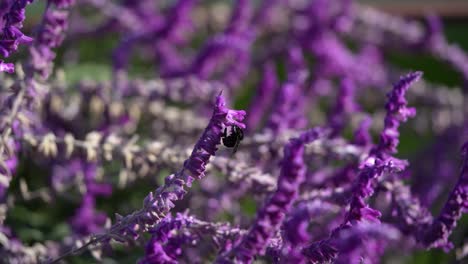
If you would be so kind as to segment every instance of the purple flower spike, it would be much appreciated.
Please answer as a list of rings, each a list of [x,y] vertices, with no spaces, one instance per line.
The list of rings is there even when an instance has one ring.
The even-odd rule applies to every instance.
[[[338,209],[338,207],[332,204],[320,201],[319,199],[316,200],[298,203],[289,215],[288,219],[283,222],[282,231],[283,242],[286,246],[283,248],[280,263],[305,263],[305,259],[300,250],[302,246],[310,240],[311,236],[308,229],[309,227],[310,219],[314,219],[328,215]]]
[[[241,34],[246,31],[247,31],[250,24],[250,22],[252,15],[252,9],[251,4],[249,0],[237,0],[235,6],[235,8],[231,16],[228,28],[226,29],[226,33],[231,34]]]
[[[263,70],[263,78],[259,85],[257,92],[251,103],[248,113],[250,114],[247,117],[246,122],[248,129],[252,131],[257,127],[263,115],[271,103],[274,93],[278,85],[278,82],[275,71],[273,63],[267,63]]]
[[[217,263],[231,263],[231,258],[235,258],[235,263],[251,263],[257,254],[264,254],[268,243],[271,237],[278,231],[279,227],[294,201],[297,198],[299,187],[305,179],[305,167],[303,159],[304,144],[309,143],[319,138],[324,132],[320,129],[314,129],[304,133],[298,138],[293,138],[284,148],[284,157],[278,182],[277,189],[257,215],[253,225],[249,231],[237,245],[229,252],[217,259]]]
[[[372,119],[368,116],[366,116],[361,122],[357,130],[355,131],[354,136],[353,143],[359,146],[367,146],[371,144],[372,142],[372,138],[369,132],[369,129],[371,125],[372,121]]]
[[[384,123],[384,129],[381,134],[379,143],[377,147],[373,149],[372,154],[380,158],[385,158],[392,154],[397,153],[397,146],[399,142],[399,134],[398,129],[401,122],[405,122],[408,118],[415,116],[416,112],[415,108],[411,108],[407,107],[407,102],[404,96],[406,92],[412,84],[420,79],[423,73],[418,71],[407,75],[400,78],[399,82],[395,84],[392,91],[387,95],[388,99],[385,107],[387,111]]]
[[[187,192],[184,188],[185,185],[190,187],[194,179],[202,179],[205,175],[206,165],[213,154],[214,156],[220,142],[224,127],[235,125],[241,128],[246,128],[242,121],[245,116],[245,111],[228,109],[225,105],[225,100],[221,94],[216,99],[215,107],[210,121],[204,132],[196,144],[190,156],[184,163],[182,170],[175,174],[169,175],[165,180],[165,184],[149,194],[144,200],[144,208],[130,215],[120,219],[111,229],[111,232],[123,233],[125,235],[138,236],[133,230],[144,230],[160,222],[174,206],[174,202],[183,198]]]
[[[4,63],[1,59],[0,62],[0,72],[4,72],[13,73],[14,71],[14,67],[13,63]]]
[[[461,218],[462,214],[468,212],[468,142],[462,146],[463,163],[458,182],[449,197],[438,218],[433,222],[429,228],[421,228],[421,234],[418,239],[428,248],[442,248],[449,250],[453,247],[448,238],[456,226],[458,220]]]
[[[168,255],[164,249],[163,244],[167,242],[170,237],[172,232],[179,229],[183,226],[187,226],[191,224],[194,219],[184,214],[178,213],[176,217],[171,217],[169,216],[163,219],[155,229],[151,231],[152,235],[151,239],[148,243],[144,258],[138,261],[139,264],[162,263],[179,263]]]
[[[353,112],[358,108],[354,100],[355,84],[352,79],[348,78],[344,78],[341,82],[339,92],[336,103],[329,118],[329,123],[333,130],[332,136],[336,136],[340,134],[346,125],[346,121]]]
[[[82,203],[76,214],[71,221],[71,225],[75,234],[82,236],[84,236],[101,231],[106,221],[107,217],[104,213],[97,212],[95,208],[95,198],[92,194],[87,194],[83,199]]]
[[[407,162],[389,157],[385,162],[378,159],[369,158],[365,163],[363,168],[361,170],[358,181],[353,188],[353,194],[347,216],[345,218],[344,225],[348,225],[355,221],[359,221],[366,220],[372,222],[378,221],[380,217],[380,212],[371,208],[366,204],[365,199],[373,194],[374,190],[372,186],[372,181],[385,173],[393,173],[401,171],[405,169]]]
[[[17,0],[12,3],[8,12],[4,13],[3,18],[3,28],[0,34],[0,54],[4,57],[8,57],[12,52],[16,51],[20,44],[26,44],[32,42],[32,38],[25,35],[20,31],[23,25],[22,24],[25,18],[25,9],[27,5],[33,2],[33,0]],[[0,62],[0,71],[10,72],[9,73],[13,72],[13,65]]]
[[[52,47],[58,47],[62,42],[64,38],[63,32],[65,32],[67,28],[68,15],[68,11],[56,10],[48,10],[44,16],[44,22],[42,30],[38,40],[41,44],[46,45]]]
[[[368,207],[365,202],[364,199],[373,193],[373,189],[371,186],[372,180],[385,172],[402,171],[406,166],[406,162],[391,157],[391,155],[397,152],[396,148],[399,142],[398,138],[399,134],[398,130],[400,123],[406,121],[408,117],[415,115],[415,108],[407,108],[407,102],[404,96],[410,85],[416,81],[422,76],[422,72],[414,72],[402,77],[398,83],[394,85],[393,90],[387,95],[388,99],[386,106],[387,114],[385,119],[384,128],[381,134],[379,145],[374,148],[371,152],[371,156],[366,160],[359,176],[359,180],[354,187],[353,197],[350,204],[351,207],[346,218],[346,222],[356,220],[366,219],[371,220],[375,220],[380,217],[380,213]]]
[[[275,101],[274,109],[271,115],[268,123],[268,127],[277,135],[285,130],[290,129],[303,129],[306,125],[307,121],[304,116],[304,109],[301,87],[295,83],[291,82],[286,82],[288,83],[283,84]]]
[[[322,252],[331,252],[328,248],[332,247],[332,241],[344,230],[352,226],[357,222],[367,222],[378,223],[381,215],[379,211],[372,208],[366,203],[366,199],[374,193],[373,181],[377,178],[386,173],[394,173],[402,171],[406,168],[408,162],[391,157],[396,152],[396,148],[399,142],[398,139],[399,134],[398,129],[401,122],[406,121],[408,117],[415,115],[415,109],[407,107],[407,102],[404,96],[410,85],[421,77],[422,72],[415,72],[402,77],[398,83],[394,85],[393,89],[388,95],[388,100],[386,104],[387,114],[385,120],[384,128],[379,145],[372,149],[370,155],[361,166],[358,179],[353,186],[348,211],[342,224],[333,230],[329,238],[321,241],[312,243],[301,251],[312,263],[319,263],[322,261],[331,261],[336,258],[336,254],[322,254]],[[321,259],[324,256],[328,258]]]
[[[209,39],[201,50],[194,59],[189,67],[189,71],[194,74],[203,79],[210,79],[214,73],[218,73],[223,81],[230,87],[236,87],[242,79],[248,72],[250,64],[250,49],[255,36],[254,31],[250,29],[250,23],[252,14],[250,1],[244,0],[237,0],[229,22],[224,32],[216,35]],[[226,65],[231,65],[231,67],[226,67]]]
[[[30,63],[31,67],[40,74],[43,79],[47,79],[51,73],[55,56],[53,49],[59,47],[65,38],[65,33],[68,28],[68,18],[69,14],[68,10],[60,10],[54,9],[50,3],[54,3],[57,8],[69,7],[75,1],[50,1],[46,8],[42,23],[39,27],[37,38],[34,44],[30,49],[31,58]]]
[[[368,263],[378,263],[382,254],[384,253],[386,245],[390,242],[398,241],[401,236],[400,232],[394,227],[390,225],[377,223],[362,222],[351,228],[343,230],[339,235],[339,237],[334,241],[335,247],[339,249],[340,255],[335,263],[349,263],[353,264]]]
[[[152,237],[150,241],[148,243],[146,247],[145,253],[145,257],[138,261],[138,264],[158,264],[162,263],[167,264],[177,264],[178,262],[167,255],[162,246],[159,242],[158,242],[156,237]]]

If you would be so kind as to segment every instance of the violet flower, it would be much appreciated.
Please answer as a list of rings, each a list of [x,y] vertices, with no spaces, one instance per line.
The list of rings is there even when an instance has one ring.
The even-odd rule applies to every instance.
[[[408,117],[415,115],[415,108],[407,108],[407,102],[404,96],[410,85],[421,77],[422,72],[415,72],[402,77],[399,82],[395,84],[392,90],[388,95],[388,99],[386,105],[387,114],[385,120],[384,129],[381,133],[379,144],[371,150],[370,155],[361,166],[357,181],[354,183],[347,213],[341,225],[334,229],[328,238],[321,241],[312,243],[303,249],[303,254],[312,262],[330,261],[334,260],[339,252],[332,244],[333,239],[340,234],[341,231],[350,227],[356,222],[364,221],[369,222],[378,222],[381,215],[379,211],[368,206],[365,199],[374,193],[373,181],[385,173],[391,174],[402,171],[406,168],[408,162],[391,157],[396,152],[396,148],[399,142],[398,139],[399,134],[398,130],[400,123],[406,121]]]
[[[409,117],[413,117],[416,113],[416,109],[407,106],[407,102],[404,96],[406,92],[412,84],[420,79],[422,75],[422,72],[414,72],[400,78],[399,82],[395,84],[392,91],[387,96],[388,100],[385,106],[387,112],[384,123],[384,129],[380,135],[380,140],[378,145],[372,150],[371,155],[375,155],[380,158],[385,158],[397,152],[396,148],[399,142],[398,138],[399,134],[398,129],[401,122],[405,122]]]
[[[104,213],[96,211],[95,204],[95,197],[91,194],[86,194],[83,198],[81,205],[71,221],[71,226],[75,234],[79,236],[87,236],[87,235],[99,232],[102,230],[107,219],[107,217]]]
[[[58,10],[53,8],[53,5],[58,8],[69,8],[75,1],[55,1],[49,0],[47,4],[42,23],[41,24],[38,30],[38,34],[34,44],[30,49],[31,58],[30,65],[34,71],[38,72],[43,79],[47,79],[51,72],[53,64],[52,63],[55,57],[55,53],[51,50],[60,46],[65,37],[65,33],[68,27],[68,18],[69,14],[67,10]]]
[[[249,115],[247,117],[246,122],[247,126],[250,131],[254,131],[255,129],[261,121],[262,118],[271,103],[273,96],[278,85],[278,82],[275,71],[273,63],[267,63],[263,70],[263,74],[261,82],[259,83],[257,91],[253,99],[250,107],[248,111]]]
[[[372,143],[372,139],[370,134],[369,131],[370,125],[371,127],[372,120],[370,117],[366,116],[361,122],[358,128],[354,133],[353,138],[353,143],[359,146],[368,146]]]
[[[162,75],[165,76],[170,75],[181,70],[180,68],[184,65],[182,58],[175,47],[185,44],[189,36],[187,33],[191,31],[191,24],[190,13],[195,6],[196,0],[179,0],[174,4],[161,21],[153,16],[145,17],[146,22],[145,27],[141,27],[130,35],[125,37],[113,53],[113,64],[115,72],[122,72],[127,68],[133,47],[137,42],[150,43],[155,51]]]
[[[216,35],[207,41],[205,45],[197,55],[189,67],[188,71],[196,75],[202,79],[210,79],[220,66],[229,62],[233,67],[222,70],[222,75],[229,87],[236,86],[242,77],[246,75],[250,60],[249,49],[256,34],[249,27],[252,14],[250,1],[244,0],[237,0],[228,25],[224,32]]]
[[[163,248],[163,246],[159,243],[158,242],[156,237],[152,237],[150,241],[147,244],[145,251],[145,256],[144,258],[139,260],[137,264],[155,264],[159,263],[170,264],[177,264],[178,262],[167,255]]]
[[[335,241],[335,245],[340,253],[340,255],[336,261],[336,263],[353,263],[357,264],[366,263],[364,264],[378,263],[380,260],[385,248],[389,244],[393,244],[401,238],[400,232],[394,227],[390,225],[381,223],[368,223],[362,222],[351,228],[343,230],[339,235]]]
[[[108,197],[112,192],[112,187],[108,184],[96,182],[97,172],[97,168],[96,164],[89,163],[84,161],[80,161],[78,169],[74,173],[82,173],[84,177],[85,193],[80,206],[71,220],[71,225],[75,234],[82,237],[98,232],[102,230],[107,219],[106,214],[96,211],[95,204],[96,197],[101,196]],[[69,169],[77,169],[75,164],[71,163],[73,167],[69,167]]]
[[[281,171],[278,180],[278,187],[263,207],[257,214],[255,221],[248,233],[242,239],[232,250],[218,257],[216,263],[231,263],[231,258],[244,263],[251,263],[257,254],[263,255],[269,240],[277,231],[285,216],[288,211],[297,197],[299,187],[305,179],[305,167],[303,159],[304,144],[310,143],[322,136],[324,132],[320,129],[313,129],[302,134],[297,138],[291,139],[284,149],[284,158],[282,162]]]
[[[460,219],[463,213],[468,211],[468,141],[462,147],[463,162],[459,178],[457,183],[450,195],[441,212],[435,220],[429,227],[425,226],[420,227],[421,234],[417,239],[429,248],[438,247],[450,250],[453,246],[448,240],[448,238],[456,226],[457,221]]]
[[[364,198],[370,196],[373,192],[371,185],[372,180],[376,177],[390,169],[390,172],[401,171],[407,166],[407,162],[392,158],[391,155],[397,152],[396,148],[399,142],[398,138],[399,134],[398,129],[401,122],[405,122],[407,118],[415,115],[415,108],[407,108],[407,102],[404,96],[410,85],[419,79],[422,74],[420,71],[401,77],[399,82],[395,84],[391,92],[387,95],[388,100],[385,106],[387,112],[384,123],[384,129],[381,133],[379,143],[375,148],[371,150],[371,155],[364,163],[357,183],[354,187],[354,193],[350,204],[350,208],[346,217],[345,223],[354,220],[368,219],[372,221],[380,217],[380,213],[366,206]]]
[[[340,134],[344,128],[346,124],[346,119],[348,119],[352,113],[359,108],[354,100],[355,84],[351,78],[344,78],[340,84],[340,88],[338,92],[337,99],[336,103],[330,115],[329,120],[329,125],[333,130],[331,135],[332,137],[336,136]]]
[[[20,44],[27,44],[32,42],[32,38],[25,35],[20,31],[23,25],[22,24],[25,19],[25,9],[27,5],[33,2],[33,0],[16,0],[12,2],[8,12],[3,15],[3,28],[0,34],[0,54],[4,57],[8,57],[12,52],[16,51]],[[14,68],[13,64],[0,61],[0,71],[13,72]]]
[[[170,237],[172,232],[182,228],[182,227],[190,224],[194,220],[182,214],[178,214],[174,219],[168,216],[162,220],[154,230],[150,231],[152,234],[151,240],[148,242],[147,247],[144,258],[139,260],[138,264],[163,263],[178,263],[177,260],[172,258],[165,252],[163,244],[168,241]]]
[[[179,255],[182,255],[183,250],[190,246],[197,246],[205,237],[209,238],[215,246],[222,249],[228,247],[231,242],[241,236],[245,231],[238,228],[232,227],[227,223],[220,222],[218,223],[202,221],[191,215],[190,216],[187,211],[183,213],[178,213],[174,216],[167,216],[154,228],[149,232],[153,235],[147,245],[147,249],[143,258],[139,260],[139,264],[150,263],[173,263],[177,263]]]
[[[4,72],[13,73],[14,71],[14,64],[12,63],[4,63],[4,61],[0,60],[0,72]]]
[[[217,145],[220,144],[223,128],[235,125],[241,128],[246,128],[242,122],[246,112],[239,110],[232,110],[225,107],[225,102],[223,97],[220,95],[216,98],[216,102],[212,117],[207,127],[195,146],[190,156],[184,163],[184,167],[178,173],[167,176],[164,185],[148,195],[144,200],[144,208],[126,217],[118,217],[116,223],[111,227],[109,232],[114,234],[121,233],[125,235],[137,236],[137,231],[145,230],[156,224],[175,206],[174,202],[182,199],[187,192],[184,188],[186,186],[191,187],[192,182],[196,179],[202,179],[205,175],[205,169],[210,157],[214,155],[217,149]]]
[[[298,203],[290,214],[288,219],[284,221],[282,228],[283,242],[283,247],[281,251],[281,256],[279,256],[279,262],[288,262],[301,263],[305,262],[304,257],[300,251],[301,247],[312,238],[309,232],[309,227],[310,219],[315,219],[322,218],[329,216],[337,211],[338,207],[330,203],[321,201],[320,199],[314,199],[316,200],[306,201]]]
[[[278,136],[282,132],[288,129],[302,129],[307,125],[307,121],[305,117],[305,99],[303,95],[304,89],[304,83],[307,76],[305,62],[302,56],[302,51],[298,46],[293,46],[288,51],[287,63],[288,69],[288,80],[281,86],[280,90],[275,99],[275,104],[268,123],[268,128],[272,130],[274,135]]]

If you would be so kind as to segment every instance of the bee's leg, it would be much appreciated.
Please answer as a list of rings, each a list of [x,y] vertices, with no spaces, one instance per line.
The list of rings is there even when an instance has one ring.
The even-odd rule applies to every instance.
[[[233,156],[236,152],[238,148],[240,141],[241,140],[237,140],[233,149],[232,155],[233,153]]]
[[[222,137],[227,137],[227,127],[225,127],[223,133]]]

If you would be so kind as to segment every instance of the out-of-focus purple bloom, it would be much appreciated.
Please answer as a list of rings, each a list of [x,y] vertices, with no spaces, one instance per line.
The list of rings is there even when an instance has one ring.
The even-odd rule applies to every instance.
[[[288,49],[287,56],[287,61],[286,65],[287,69],[288,81],[295,83],[302,86],[304,82],[308,76],[308,73],[306,63],[304,59],[304,55],[302,49],[298,46],[293,46]]]
[[[359,264],[363,263],[367,264],[378,263],[388,243],[398,241],[401,236],[399,231],[393,226],[381,223],[369,223],[363,222],[342,231],[334,242],[334,246],[338,249],[340,253],[335,263],[352,263]]]
[[[197,0],[179,0],[171,7],[166,16],[156,16],[148,12],[150,8],[143,10],[139,7],[134,7],[139,15],[145,19],[141,20],[145,22],[145,27],[140,27],[129,35],[125,37],[113,53],[113,64],[115,71],[120,72],[127,68],[133,46],[138,42],[146,43],[150,43],[156,54],[156,61],[159,65],[162,76],[171,75],[181,71],[181,67],[185,65],[177,49],[179,44],[185,44],[191,35],[186,33],[192,32],[192,23],[190,13],[193,9]]]
[[[290,129],[302,129],[307,125],[307,121],[305,117],[305,99],[303,95],[304,91],[304,83],[307,76],[306,67],[301,49],[295,46],[288,50],[288,58],[287,63],[288,69],[288,80],[281,86],[280,90],[275,99],[275,103],[268,124],[268,128],[272,130],[275,135],[278,135],[285,130]]]
[[[411,179],[412,181],[411,190],[419,199],[424,206],[429,206],[440,197],[440,196],[446,189],[446,183],[451,182],[455,183],[455,177],[458,176],[458,167],[454,164],[459,164],[452,157],[457,154],[453,151],[459,147],[465,139],[463,134],[468,128],[468,123],[454,126],[445,130],[442,134],[435,137],[434,139],[435,143],[424,148],[421,152],[420,159],[429,161],[422,164],[413,164],[411,172]]]
[[[172,217],[168,216],[162,220],[154,230],[150,231],[152,233],[152,237],[147,245],[147,249],[145,253],[145,257],[138,262],[139,264],[154,263],[178,263],[176,259],[171,258],[166,252],[163,245],[167,242],[172,235],[172,233],[184,227],[189,225],[194,220],[190,217],[188,217],[184,214],[178,213],[176,217]]]
[[[398,144],[398,138],[399,134],[398,130],[400,123],[406,121],[408,117],[415,115],[415,109],[411,108],[407,108],[407,103],[405,97],[405,93],[411,84],[422,76],[422,72],[415,72],[402,77],[398,83],[394,85],[393,89],[388,95],[388,99],[386,104],[387,114],[385,120],[384,129],[381,134],[381,140],[378,146],[372,149],[370,155],[361,165],[357,181],[354,183],[347,213],[343,222],[339,227],[335,228],[328,239],[313,243],[303,249],[303,253],[311,262],[329,261],[333,260],[336,256],[335,254],[325,254],[321,252],[332,252],[328,248],[332,247],[331,242],[340,232],[361,221],[378,223],[381,213],[377,210],[370,207],[366,202],[366,198],[372,195],[374,191],[373,182],[376,178],[381,176],[385,173],[391,174],[403,171],[406,167],[408,162],[394,158],[390,155],[396,153],[396,148]],[[329,259],[322,259],[323,256],[330,257]]]
[[[76,173],[80,172],[82,168],[82,163],[79,159],[75,159],[70,161],[65,164],[57,164],[53,166],[51,174],[51,180],[50,178],[52,188],[56,191],[62,191],[66,186],[72,182]]]
[[[164,26],[161,30],[157,35],[162,35],[163,38],[170,43],[174,44],[181,43],[185,42],[187,37],[190,35],[186,33],[192,28],[191,24],[190,13],[193,9],[195,5],[198,0],[179,0],[170,11],[168,16],[165,20]]]
[[[251,23],[252,12],[252,8],[251,4],[249,0],[236,0],[235,7],[232,14],[226,30],[226,34],[241,34],[248,31],[249,27]]]
[[[82,172],[84,175],[84,182],[86,186],[86,190],[88,194],[91,194],[95,196],[107,196],[111,195],[112,191],[112,189],[111,185],[102,183],[96,183],[97,173],[97,165],[93,163],[83,162],[82,167]]]
[[[14,64],[12,63],[4,63],[1,59],[0,62],[0,72],[4,72],[13,73],[14,71]]]
[[[104,213],[97,212],[95,206],[95,197],[90,194],[86,194],[83,199],[81,205],[72,219],[71,224],[74,233],[80,236],[85,236],[102,231],[103,228],[106,221],[107,217]]]
[[[313,129],[302,134],[297,138],[291,139],[284,149],[284,158],[282,162],[281,171],[278,180],[278,185],[277,189],[258,213],[253,225],[249,231],[235,247],[217,260],[218,263],[229,263],[231,257],[243,263],[251,263],[257,254],[264,254],[269,239],[277,232],[279,227],[294,201],[297,198],[299,187],[305,179],[305,167],[303,159],[304,144],[312,142],[321,136],[324,132],[320,129]]]
[[[48,10],[45,14],[40,34],[39,35],[37,41],[44,45],[50,46],[51,48],[58,47],[63,41],[65,37],[63,34],[66,31],[68,23],[68,12],[61,10]]]
[[[277,135],[283,131],[289,129],[299,129],[304,128],[306,124],[306,120],[304,118],[303,99],[305,99],[301,97],[301,89],[297,84],[288,82],[288,83],[283,84],[277,97],[275,104],[274,110],[271,115],[268,127]]]
[[[39,26],[38,33],[35,43],[30,49],[31,59],[30,64],[34,71],[38,72],[43,79],[47,79],[51,72],[53,64],[52,63],[55,57],[55,53],[51,50],[60,46],[65,37],[65,33],[68,27],[68,20],[69,12],[66,10],[60,10],[54,9],[51,3],[53,3],[58,7],[68,7],[75,2],[73,1],[49,1],[45,11],[41,25]]]
[[[351,199],[349,211],[345,219],[346,224],[352,221],[360,221],[364,220],[371,221],[377,221],[381,214],[376,210],[371,208],[366,204],[365,199],[366,198],[373,194],[374,191],[372,186],[372,182],[376,177],[380,176],[384,173],[393,173],[404,170],[407,164],[407,162],[391,158],[389,158],[384,162],[378,159],[373,160],[372,158],[365,162],[358,177],[358,181],[353,188],[353,195]]]
[[[418,239],[427,247],[431,248],[434,247],[439,247],[449,250],[454,246],[448,240],[448,238],[456,226],[457,221],[461,218],[461,214],[468,211],[468,142],[463,145],[462,150],[463,162],[458,182],[454,188],[437,219],[428,227],[421,227],[421,234]]]
[[[345,127],[347,121],[352,113],[358,109],[356,102],[354,100],[355,85],[353,81],[349,78],[344,78],[341,82],[337,97],[336,103],[330,115],[329,120],[329,124],[333,131],[331,137],[339,135]]]
[[[145,251],[145,257],[139,260],[137,264],[157,264],[161,263],[168,264],[177,264],[178,262],[167,255],[163,248],[163,247],[159,242],[157,237],[153,236],[149,242],[147,244]]]
[[[387,242],[394,242],[400,238],[400,234],[397,229],[389,225],[373,222],[362,222],[353,226],[349,226],[340,230],[335,236],[328,239],[313,244],[302,252],[307,256],[309,263],[327,263],[332,261],[338,263],[374,263],[379,260]]]
[[[360,146],[368,146],[373,143],[372,142],[372,138],[369,132],[369,129],[373,120],[370,117],[366,116],[361,122],[357,130],[356,130],[354,134],[353,143]]]
[[[273,63],[268,63],[264,66],[262,79],[259,85],[255,95],[251,102],[251,105],[248,111],[249,114],[246,119],[246,123],[247,127],[250,131],[254,131],[256,127],[258,127],[263,115],[264,115],[273,98],[274,93],[278,85],[278,82],[275,71]]]
[[[444,60],[453,66],[456,70],[462,74],[465,82],[465,89],[468,89],[468,67],[468,57],[461,47],[457,45],[447,43],[445,39],[444,39],[442,22],[438,16],[434,15],[430,15],[426,17],[427,28],[422,38],[418,44],[417,42],[416,48],[423,47],[423,50],[426,50],[443,60]]]
[[[209,39],[193,61],[189,68],[189,72],[194,74],[203,79],[209,79],[217,72],[221,71],[221,78],[231,87],[237,86],[242,77],[246,75],[250,62],[250,56],[249,51],[255,36],[255,32],[249,28],[252,14],[250,1],[244,0],[237,0],[230,21],[225,31]],[[231,67],[226,67],[226,64],[231,65]],[[222,66],[226,69],[218,69]]]
[[[443,31],[443,27],[441,19],[437,16],[432,14],[425,17],[426,24],[426,30],[424,38],[423,38],[419,44],[420,45],[427,48],[433,48],[438,46],[442,44],[444,40]]]
[[[253,20],[253,26],[261,27],[264,26],[268,26],[273,18],[274,14],[273,12],[274,8],[280,6],[278,5],[285,4],[281,1],[277,0],[263,0],[257,11],[254,15]]]
[[[95,200],[97,196],[109,196],[112,192],[112,187],[108,184],[100,183],[96,183],[97,171],[97,165],[82,161],[78,163],[71,163],[68,169],[73,170],[76,175],[82,174],[86,191],[81,203],[81,205],[71,220],[71,225],[75,234],[79,236],[84,236],[101,231],[103,228],[107,218],[106,213],[98,212],[95,207]]]
[[[308,201],[299,203],[290,214],[289,218],[283,224],[282,229],[284,245],[279,260],[282,263],[305,263],[305,259],[300,249],[307,242],[311,239],[308,228],[310,223],[310,219],[317,219],[318,217],[322,217],[329,214],[337,209],[337,207],[329,203],[318,200]]]

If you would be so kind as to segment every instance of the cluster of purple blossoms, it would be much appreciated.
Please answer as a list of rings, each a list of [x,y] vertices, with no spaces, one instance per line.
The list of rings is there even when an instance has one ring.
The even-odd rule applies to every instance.
[[[2,57],[8,57],[17,50],[19,45],[29,43],[33,40],[31,38],[23,34],[20,29],[23,27],[23,22],[25,19],[25,9],[27,5],[34,1],[32,0],[25,0],[23,1],[2,1],[0,13],[2,17],[2,22],[1,24],[2,30],[0,38],[0,50]],[[2,60],[0,60],[0,71],[12,73],[14,70],[14,65],[11,63],[6,63]]]
[[[108,261],[145,264],[170,263],[401,263],[414,252],[443,249],[446,261],[467,261],[466,221],[461,218],[468,210],[468,52],[446,40],[441,21],[433,15],[423,22],[404,19],[346,0],[263,0],[207,1],[185,0],[162,1],[61,0],[8,0],[0,2],[0,83],[3,88],[0,92],[0,263],[63,263]],[[407,52],[447,62],[463,81],[456,88],[428,82],[422,72],[406,70],[389,59],[389,54]],[[43,11],[41,17],[25,16],[27,10]],[[81,70],[87,65],[97,66],[96,75]],[[95,50],[91,60],[86,51]],[[409,152],[407,145],[418,145]]]

